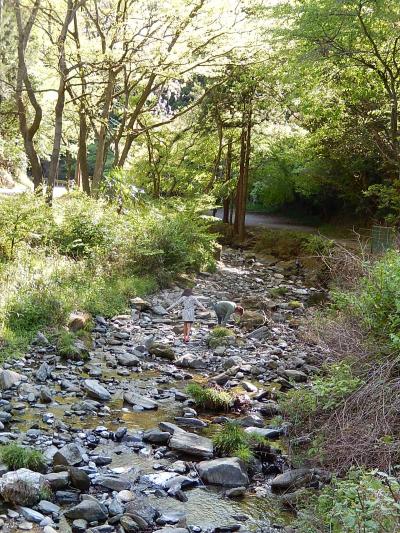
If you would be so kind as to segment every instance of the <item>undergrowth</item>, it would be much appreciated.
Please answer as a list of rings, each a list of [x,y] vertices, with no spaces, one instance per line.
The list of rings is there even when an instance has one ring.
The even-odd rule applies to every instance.
[[[24,447],[14,443],[0,446],[0,457],[3,463],[11,470],[16,470],[22,468],[26,468],[38,472],[42,472],[45,466],[45,462],[44,457],[41,451],[30,448]]]
[[[135,204],[118,215],[116,207],[74,192],[56,200],[52,208],[48,207],[42,198],[28,194],[0,198],[0,340],[1,357],[14,356],[25,349],[39,330],[59,329],[66,324],[69,315],[73,310],[87,311],[95,315],[111,316],[129,311],[129,298],[143,295],[168,282],[178,273],[192,270],[212,268],[214,237],[208,230],[208,220],[200,214],[203,208],[177,202],[165,205],[152,203]]]
[[[186,392],[192,397],[196,405],[204,409],[227,411],[233,405],[234,397],[228,392],[218,388],[203,386],[198,383],[190,383],[186,388]]]
[[[257,433],[247,432],[236,422],[226,422],[216,434],[212,438],[215,450],[218,455],[225,457],[229,457],[234,456],[239,458],[247,464],[254,458],[254,450],[257,445],[268,445],[265,439]]]
[[[208,338],[208,344],[211,348],[215,348],[221,344],[226,340],[235,336],[234,332],[228,328],[221,326],[217,326],[212,329]]]

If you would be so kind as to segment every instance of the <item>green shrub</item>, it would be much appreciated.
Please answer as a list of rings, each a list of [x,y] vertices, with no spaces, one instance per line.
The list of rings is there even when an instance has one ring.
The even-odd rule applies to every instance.
[[[255,433],[247,432],[236,422],[229,421],[225,423],[217,433],[212,438],[216,453],[221,456],[233,456],[238,457],[248,464],[254,457],[254,448],[261,444],[262,445],[266,444],[265,438]]]
[[[225,339],[231,338],[235,336],[234,332],[228,328],[222,326],[218,326],[213,328],[207,340],[208,344],[212,349],[222,344]]]
[[[31,470],[40,472],[44,470],[45,464],[44,456],[41,451],[28,448],[12,443],[0,447],[0,455],[1,459],[7,466],[11,470],[16,470],[22,468],[26,468]]]
[[[272,255],[282,259],[292,259],[297,256],[301,255],[304,245],[309,237],[307,233],[285,230],[271,230],[263,230],[260,237],[255,246],[256,251]]]
[[[227,411],[232,405],[234,398],[229,392],[210,387],[205,387],[197,383],[191,383],[186,388],[187,393],[192,397],[196,405],[204,409],[221,410]]]
[[[330,486],[326,486],[318,495],[310,498],[302,509],[298,513],[298,518],[295,522],[296,530],[300,533],[390,533],[394,533],[400,530],[400,516],[398,498],[400,491],[399,481],[383,473],[374,471],[368,472],[361,470],[351,470],[345,479],[334,479]]]
[[[280,287],[274,287],[269,290],[269,292],[270,296],[274,298],[286,295],[287,294],[289,289],[288,288],[283,286],[278,286]]]
[[[39,244],[46,240],[46,236],[49,229],[53,223],[50,209],[45,203],[43,199],[33,194],[20,194],[20,195],[0,197],[0,250],[6,258],[13,258],[17,250],[22,246],[29,244]]]
[[[338,364],[331,365],[326,368],[326,375],[313,378],[311,385],[293,389],[285,393],[280,393],[280,404],[283,414],[295,424],[299,424],[314,415],[317,411],[322,410],[322,411],[334,409],[347,397],[362,385],[363,381],[359,378],[354,376],[351,367],[347,362],[344,361]]]
[[[307,253],[314,255],[328,255],[333,249],[335,245],[335,241],[327,238],[321,235],[309,234],[302,245],[302,249]]]

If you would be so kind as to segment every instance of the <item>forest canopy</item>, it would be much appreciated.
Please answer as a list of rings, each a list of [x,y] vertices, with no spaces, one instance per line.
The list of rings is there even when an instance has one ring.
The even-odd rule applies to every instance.
[[[224,205],[224,221],[230,221],[229,207],[236,206],[235,231],[243,235],[244,215],[248,201],[272,210],[296,203],[327,216],[344,210],[396,221],[400,211],[397,191],[400,183],[398,115],[399,78],[400,6],[396,0],[208,0],[159,2],[144,0],[5,0],[0,3],[0,178],[4,181],[30,177],[36,190],[43,190],[51,204],[54,186],[61,183],[81,188],[86,194],[122,203],[138,189],[155,198],[185,198],[208,197],[212,203]]]

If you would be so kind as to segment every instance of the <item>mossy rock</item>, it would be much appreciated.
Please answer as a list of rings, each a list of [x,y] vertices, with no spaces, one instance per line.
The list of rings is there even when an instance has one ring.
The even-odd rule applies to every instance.
[[[265,315],[258,311],[246,310],[240,320],[241,328],[247,331],[251,331],[261,326],[265,323]]]
[[[171,346],[161,343],[154,343],[149,349],[149,353],[152,355],[173,361],[174,359],[175,361],[175,353]]]

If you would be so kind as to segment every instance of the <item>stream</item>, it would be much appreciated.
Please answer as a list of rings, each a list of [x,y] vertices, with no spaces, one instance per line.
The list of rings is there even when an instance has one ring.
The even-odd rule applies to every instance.
[[[131,313],[111,318],[96,317],[88,360],[65,360],[58,355],[56,347],[41,333],[24,358],[4,363],[0,376],[2,392],[0,419],[4,425],[0,443],[18,442],[42,450],[49,464],[43,480],[51,486],[53,507],[44,503],[25,504],[21,498],[6,507],[1,517],[4,531],[42,531],[46,533],[87,531],[98,533],[140,531],[174,533],[228,533],[232,531],[269,533],[287,531],[292,515],[282,511],[278,496],[271,489],[271,479],[289,468],[284,441],[285,427],[271,426],[271,419],[280,412],[275,398],[278,390],[288,390],[294,383],[306,381],[315,368],[314,361],[322,355],[322,349],[303,341],[301,319],[307,307],[322,302],[324,295],[319,289],[306,286],[302,272],[287,272],[287,264],[254,256],[251,252],[224,249],[215,274],[199,273],[193,291],[207,308],[216,300],[233,300],[241,303],[246,310],[240,324],[229,324],[235,334],[232,341],[210,349],[207,341],[215,321],[214,311],[198,313],[190,343],[182,343],[179,315],[165,314],[165,308],[179,297],[185,282],[151,296],[148,301],[133,299]],[[245,428],[252,428],[271,436],[271,457],[266,463],[258,459],[241,497],[228,497],[231,472],[222,468],[218,485],[199,475],[197,464],[210,458],[203,449],[226,418],[236,420]],[[204,385],[212,381],[239,396],[243,406],[230,412],[209,412],[196,408],[186,390],[187,384],[194,381]],[[185,444],[172,445],[172,439],[186,438],[187,433],[197,435],[199,450]],[[0,493],[4,496],[7,473],[0,481]],[[78,457],[71,457],[71,445],[78,446]],[[85,509],[79,508],[81,499],[87,502]],[[78,348],[84,353],[85,349],[79,341]],[[137,510],[129,512],[130,503]]]

